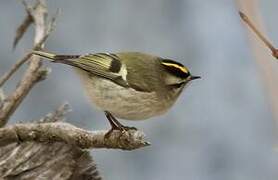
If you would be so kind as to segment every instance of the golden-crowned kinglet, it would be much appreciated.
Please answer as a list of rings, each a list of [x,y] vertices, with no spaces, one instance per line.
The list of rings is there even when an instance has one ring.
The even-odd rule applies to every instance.
[[[137,52],[109,53],[102,53],[82,55],[56,55],[51,53],[39,51],[34,51],[33,54],[50,59],[52,62],[65,64],[74,66],[80,76],[89,97],[92,102],[104,112],[112,127],[110,132],[114,129],[125,130],[131,128],[122,125],[114,117],[130,120],[140,120],[163,114],[172,106],[184,88],[186,84],[192,80],[200,78],[199,76],[192,76],[187,68],[181,64],[172,60]]]

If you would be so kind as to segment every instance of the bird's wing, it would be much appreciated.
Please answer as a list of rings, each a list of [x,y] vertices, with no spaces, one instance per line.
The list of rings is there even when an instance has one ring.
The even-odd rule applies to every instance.
[[[141,53],[132,52],[112,54],[108,53],[102,53],[82,55],[59,55],[47,52],[39,51],[33,51],[33,54],[41,56],[46,58],[53,62],[67,64],[83,70],[87,72],[110,80],[124,87],[130,87],[138,91],[147,92],[151,92],[155,90],[158,79],[161,78],[157,73],[156,69],[157,63],[157,58],[152,56]]]
[[[81,55],[58,55],[50,53],[39,51],[35,51],[32,53],[49,59],[53,62],[67,64],[76,67],[88,72],[90,74],[96,75],[110,80],[124,87],[129,87],[129,86],[126,80],[126,72],[122,70],[125,69],[121,67],[123,66],[118,56],[114,54],[102,53],[93,54]]]
[[[123,53],[117,53],[117,55],[121,60],[122,62],[126,64],[127,72],[127,81],[130,87],[138,91],[145,92],[149,92],[160,91],[161,87],[161,83],[163,83],[163,72],[162,74],[159,68],[160,64],[160,61],[158,57],[143,53],[137,52],[125,52]]]
[[[108,79],[122,86],[127,87],[129,86],[126,80],[125,79],[125,74],[121,71],[123,66],[121,62],[118,57],[114,54],[102,53],[99,53],[95,54],[90,54],[81,56],[77,59],[73,59],[70,61],[71,65],[75,66],[95,75]]]

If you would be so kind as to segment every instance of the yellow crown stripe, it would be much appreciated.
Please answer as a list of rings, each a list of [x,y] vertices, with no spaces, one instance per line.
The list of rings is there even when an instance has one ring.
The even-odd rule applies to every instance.
[[[188,70],[184,67],[177,64],[169,63],[161,63],[164,65],[174,67],[180,70],[185,73],[188,73]]]

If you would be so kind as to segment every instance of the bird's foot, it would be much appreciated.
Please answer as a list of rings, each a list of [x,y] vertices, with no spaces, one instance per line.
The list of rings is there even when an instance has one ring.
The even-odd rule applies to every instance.
[[[105,134],[105,138],[108,138],[114,130],[119,130],[122,134],[126,132],[127,131],[132,130],[136,130],[138,129],[134,127],[130,127],[122,125],[110,112],[106,111],[105,110],[105,114],[111,126],[111,129]]]
[[[106,139],[110,137],[111,133],[115,130],[119,131],[123,134],[128,131],[131,130],[137,130],[137,128],[136,127],[122,126],[112,126],[112,128],[105,134],[104,138],[106,138]]]
[[[125,131],[132,130],[137,130],[137,128],[136,127],[122,126],[122,127]]]

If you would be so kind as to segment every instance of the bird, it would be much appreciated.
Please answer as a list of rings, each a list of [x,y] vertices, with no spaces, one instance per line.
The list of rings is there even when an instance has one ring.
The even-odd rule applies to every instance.
[[[192,76],[187,67],[180,63],[171,59],[161,57],[139,52],[100,53],[94,53],[82,55],[65,55],[55,54],[43,51],[33,51],[32,54],[45,58],[55,63],[60,63],[73,66],[80,78],[90,101],[98,108],[103,111],[112,128],[106,134],[108,137],[113,130],[120,130],[121,132],[137,128],[125,126],[118,121],[117,118],[128,120],[144,120],[164,114],[171,108],[187,85],[193,80],[201,78],[200,76]]]

